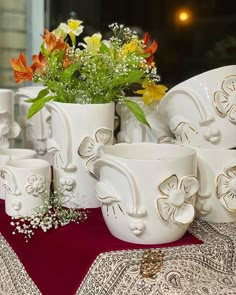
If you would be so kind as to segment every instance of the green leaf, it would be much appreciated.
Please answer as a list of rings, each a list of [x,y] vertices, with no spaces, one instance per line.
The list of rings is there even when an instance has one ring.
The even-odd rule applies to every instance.
[[[110,55],[110,50],[109,49],[104,42],[101,42],[100,47],[101,48],[99,48],[102,53],[109,53]]]
[[[25,100],[25,102],[30,102],[32,103],[37,101],[41,99],[46,96],[49,92],[50,91],[46,88],[47,89],[42,89],[38,94],[36,98],[28,99]]]
[[[70,80],[70,79],[78,68],[77,64],[73,64],[71,65],[65,69],[61,76],[62,79],[66,80]]]
[[[50,96],[42,98],[41,99],[34,102],[30,107],[27,115],[27,119],[29,119],[44,107],[46,103],[55,98],[54,96]]]
[[[131,100],[124,100],[125,103],[129,110],[131,111],[138,121],[144,124],[150,128],[151,128],[151,127],[147,120],[143,110],[142,109],[139,105],[139,104]]]

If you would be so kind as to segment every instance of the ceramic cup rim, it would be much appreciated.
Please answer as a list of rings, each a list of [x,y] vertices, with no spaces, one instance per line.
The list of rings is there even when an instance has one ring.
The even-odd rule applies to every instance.
[[[0,149],[0,157],[3,156],[15,157],[14,156],[18,157],[25,156],[23,157],[30,156],[36,156],[37,154],[37,152],[35,150],[31,149],[12,148],[8,148],[10,149]]]
[[[181,146],[177,144],[163,144],[143,142],[141,143],[118,143],[114,145],[106,146],[104,148],[104,157],[108,157],[138,161],[155,161],[176,159],[180,159],[196,155],[196,151],[190,147],[185,146]],[[148,153],[147,154],[143,154],[144,149],[146,149]],[[154,150],[156,153],[155,155],[151,154]],[[161,154],[157,154],[161,152]]]
[[[28,169],[49,168],[50,166],[49,162],[45,160],[39,159],[20,159],[18,160],[14,160],[7,163],[6,167],[9,167],[15,169]]]

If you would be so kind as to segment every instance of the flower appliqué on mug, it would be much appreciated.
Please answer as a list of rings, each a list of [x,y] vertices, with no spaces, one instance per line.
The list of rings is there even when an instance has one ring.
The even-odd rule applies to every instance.
[[[236,75],[231,75],[224,80],[221,87],[223,91],[218,91],[214,93],[213,103],[217,112],[221,117],[225,117],[227,115],[229,121],[236,123]]]
[[[25,188],[27,193],[28,193],[36,197],[40,196],[40,194],[44,193],[46,189],[46,184],[45,177],[39,174],[37,175],[30,175],[27,180],[28,183],[27,184]]]
[[[194,196],[199,188],[199,183],[196,177],[190,176],[184,177],[180,181],[176,175],[172,175],[161,183],[158,188],[164,197],[157,198],[156,207],[159,214],[162,219],[166,221],[171,217],[171,218],[174,223],[187,224],[191,223],[194,218],[195,213],[194,206]]]
[[[223,174],[218,175],[217,179],[216,180],[216,193],[222,204],[227,210],[232,211],[236,211],[236,165],[225,169],[225,173]]]
[[[88,170],[92,175],[96,174],[94,170],[94,163],[96,159],[100,157],[102,151],[104,146],[112,144],[112,132],[110,129],[106,128],[99,128],[95,133],[94,139],[90,137],[85,137],[80,144],[78,151],[79,156],[80,156],[85,159],[88,159],[86,163],[86,166]]]

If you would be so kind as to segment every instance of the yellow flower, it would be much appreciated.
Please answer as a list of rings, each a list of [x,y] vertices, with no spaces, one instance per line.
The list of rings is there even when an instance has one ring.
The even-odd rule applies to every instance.
[[[95,54],[98,50],[100,46],[100,43],[102,36],[100,33],[95,33],[97,34],[94,34],[90,37],[85,37],[84,40],[87,45],[85,47],[87,50],[88,51],[92,53],[93,54]]]
[[[166,87],[163,85],[158,85],[153,82],[144,81],[142,85],[142,86],[144,89],[136,91],[136,93],[144,95],[143,96],[143,98],[144,104],[148,105],[152,103],[154,101],[161,100],[161,99],[165,94],[166,90],[167,92],[167,87]]]
[[[60,38],[64,40],[67,34],[64,30],[59,27],[52,32],[53,34],[56,38],[56,39],[60,39]]]
[[[83,22],[79,20],[69,19],[67,23],[68,24],[62,23],[60,24],[59,28],[65,32],[67,35],[68,33],[72,41],[72,44],[75,45],[76,40],[76,36],[78,36],[83,32],[83,28],[85,28],[81,25],[82,23]]]
[[[134,39],[132,40],[128,43],[124,44],[121,50],[124,55],[128,55],[126,54],[134,52],[136,51],[139,51],[140,49],[140,41],[138,39]]]

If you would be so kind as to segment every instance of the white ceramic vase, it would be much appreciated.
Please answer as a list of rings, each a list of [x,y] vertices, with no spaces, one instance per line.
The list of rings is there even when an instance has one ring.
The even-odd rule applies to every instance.
[[[200,219],[213,222],[236,222],[236,150],[214,149],[196,148],[198,161],[198,175],[200,186],[196,203],[197,214],[197,218]]]
[[[15,100],[19,107],[19,116],[18,121],[21,127],[22,133],[21,131],[22,148],[28,148],[36,150],[39,157],[46,160],[51,160],[46,156],[47,150],[47,140],[50,136],[51,132],[50,119],[50,114],[46,108],[44,108],[37,113],[31,118],[27,120],[27,115],[31,104],[25,101],[26,99],[33,98],[37,97],[38,93],[46,87],[40,86],[30,86],[24,87],[19,88],[15,95]]]
[[[143,102],[142,97],[136,96],[127,98],[137,103],[143,110],[147,119],[147,120],[151,127],[150,128],[143,124],[138,121],[135,117],[129,110],[125,104],[121,103],[117,103],[116,108],[117,114],[119,115],[120,121],[119,131],[117,135],[117,143],[124,142],[128,143],[149,142],[156,142],[156,139],[168,134],[171,135],[171,133],[162,122],[163,122],[157,114],[159,102],[154,102],[150,105],[145,105]]]
[[[211,148],[223,148],[227,149],[236,147],[236,69],[236,65],[232,65],[211,70],[193,77],[181,83],[170,89],[160,102],[158,113],[162,116],[163,121],[172,133],[177,143],[198,147]],[[157,138],[159,143],[168,139],[163,138]]]
[[[199,185],[196,177],[197,171],[196,156],[196,152],[190,148],[166,144],[144,143],[139,143],[131,144],[122,143],[104,148],[104,152],[96,162],[96,166],[100,176],[100,180],[96,185],[96,191],[97,197],[102,205],[102,211],[104,219],[112,235],[124,241],[141,244],[160,244],[174,241],[182,237],[187,230],[195,215],[194,205],[195,203],[195,195]]]
[[[92,208],[99,207],[99,202],[95,196],[95,185],[97,181],[94,169],[94,162],[99,155],[101,150],[104,145],[108,145],[113,143],[114,113],[114,103],[100,104],[76,104],[53,102],[49,102],[46,107],[51,113],[52,137],[48,142],[48,151],[54,154],[53,166],[54,174],[54,188],[59,189],[64,193],[65,201],[64,205],[68,207],[85,208]]]
[[[0,149],[8,148],[9,147],[14,145],[11,141],[19,135],[20,131],[20,127],[17,122],[14,121],[14,93],[12,90],[8,89],[0,89]]]

